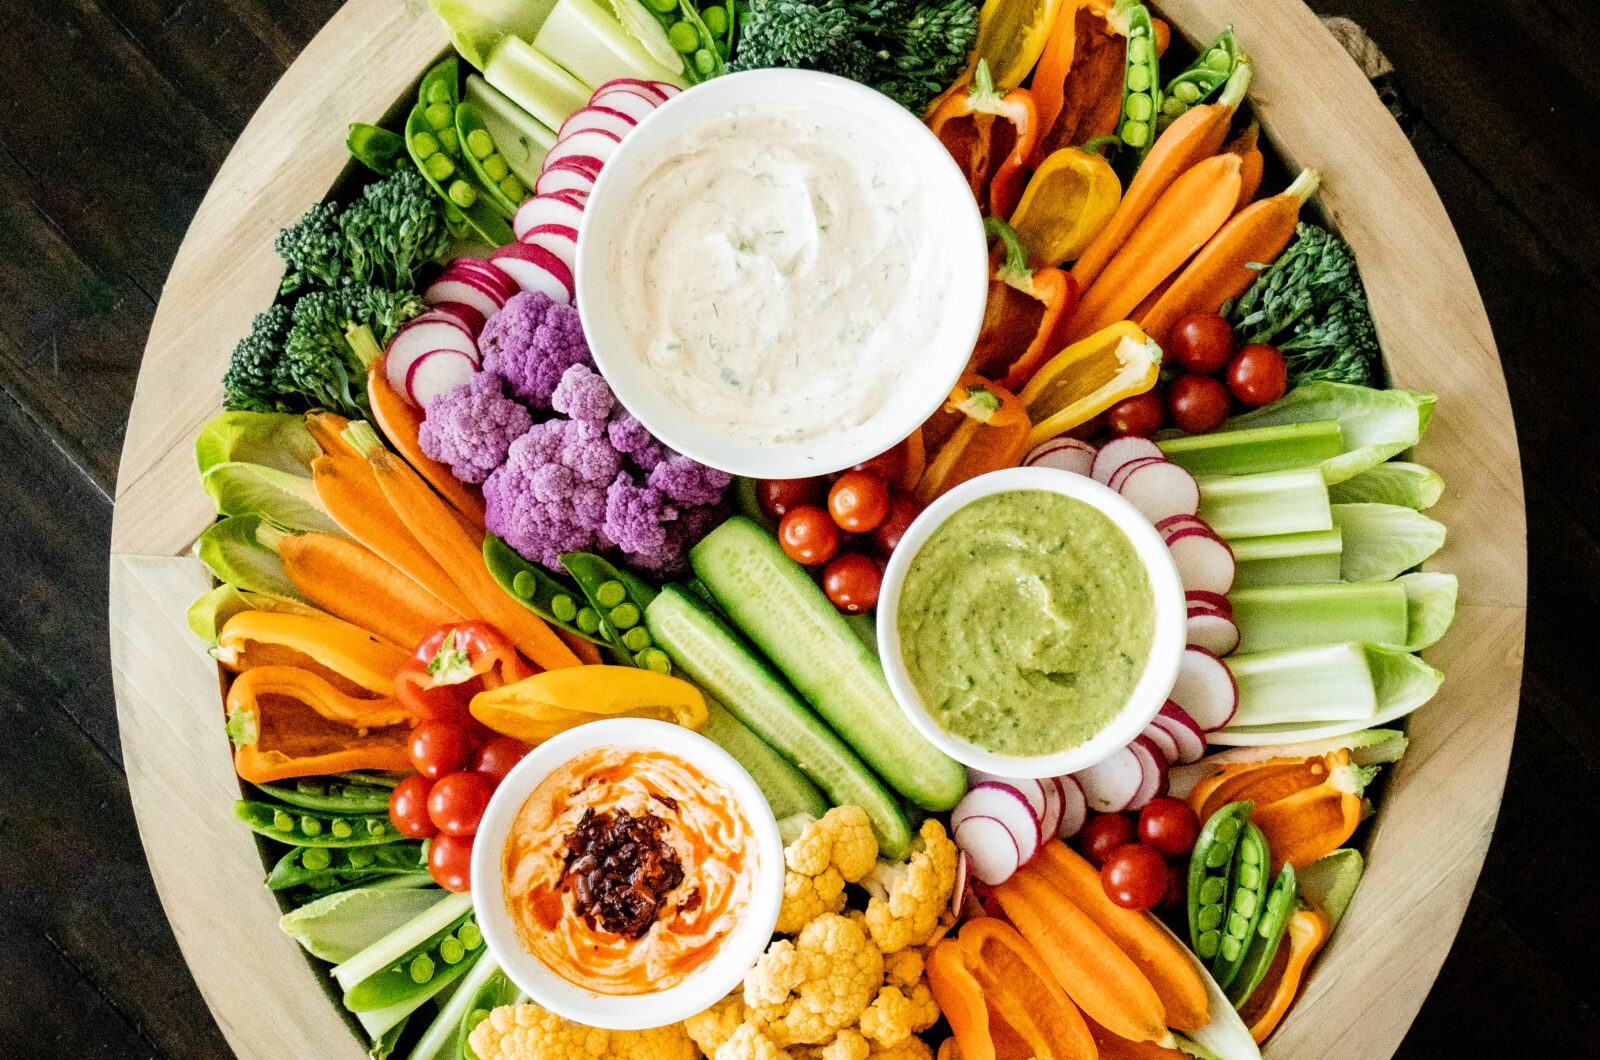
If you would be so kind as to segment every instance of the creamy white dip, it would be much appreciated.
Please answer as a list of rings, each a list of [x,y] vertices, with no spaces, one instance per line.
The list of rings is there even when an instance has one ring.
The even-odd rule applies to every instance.
[[[751,104],[684,130],[640,164],[641,177],[610,263],[617,284],[614,305],[631,348],[627,352],[686,416],[730,439],[752,443],[795,443],[860,426],[882,410],[936,332],[949,283],[949,266],[931,234],[936,223],[923,180],[895,151],[895,139],[858,114],[827,104]]]

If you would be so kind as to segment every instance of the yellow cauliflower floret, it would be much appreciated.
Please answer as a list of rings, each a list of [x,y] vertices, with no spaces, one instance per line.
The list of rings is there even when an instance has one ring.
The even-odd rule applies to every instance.
[[[869,1043],[857,1030],[846,1029],[841,1031],[834,1041],[813,1051],[813,1060],[868,1060],[871,1051]]]
[[[861,807],[843,806],[831,809],[819,820],[811,822],[785,850],[786,871],[783,901],[775,930],[783,934],[795,934],[811,921],[824,914],[841,912],[845,905],[844,885],[858,882],[875,868],[878,848],[868,815]]]
[[[791,1054],[777,1045],[767,1036],[748,1023],[743,1023],[737,1029],[733,1036],[719,1047],[712,1056],[712,1060],[790,1060]]]
[[[860,881],[871,895],[866,914],[866,923],[872,939],[883,953],[892,954],[911,946],[924,946],[931,940],[948,913],[957,871],[958,851],[939,822],[931,818],[924,822],[905,862],[880,862]]]
[[[906,948],[885,957],[885,982],[889,985],[906,990],[912,988],[922,980],[925,968],[925,955],[920,949]]]
[[[784,939],[771,945],[745,977],[744,1003],[751,1009],[748,1019],[779,1045],[828,1043],[840,1029],[854,1026],[876,995],[884,979],[883,957],[855,921],[835,914],[825,914],[806,924],[793,942]]]
[[[882,1048],[875,1046],[870,1054],[870,1060],[934,1060],[934,1052],[928,1044],[918,1037],[908,1037],[902,1041],[891,1046]]]
[[[939,1020],[940,1010],[927,983],[918,983],[907,991],[895,986],[885,986],[869,1007],[862,1013],[860,1024],[861,1034],[881,1046],[893,1046],[914,1034],[928,1029]]]
[[[481,1060],[698,1060],[698,1051],[681,1024],[641,1031],[611,1031],[578,1025],[532,1004],[498,1007],[470,1033],[469,1044]]]
[[[688,1035],[707,1057],[713,1056],[720,1047],[732,1038],[746,1019],[747,1013],[741,989],[729,995],[708,1009],[685,1020],[684,1026]]]

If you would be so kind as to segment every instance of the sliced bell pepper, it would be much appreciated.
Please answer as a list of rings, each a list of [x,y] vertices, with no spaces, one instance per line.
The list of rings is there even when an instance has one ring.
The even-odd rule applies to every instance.
[[[978,36],[973,46],[973,56],[988,62],[996,85],[1004,90],[1021,84],[1035,67],[1062,12],[1077,6],[1072,0],[986,0],[980,11]]]
[[[289,666],[260,666],[245,671],[232,682],[226,701],[228,734],[235,744],[235,766],[239,777],[255,783],[356,770],[405,770],[411,768],[408,747],[409,728],[417,719],[394,698],[364,699],[348,696],[315,673]]]
[[[1117,0],[1079,0],[1062,6],[1029,85],[1037,107],[1038,127],[1033,164],[1038,167],[1046,156],[1064,147],[1078,146],[1116,131],[1122,107],[1126,60],[1127,5]],[[1164,53],[1170,40],[1170,26],[1158,19],[1153,20],[1157,56]]]
[[[927,124],[958,162],[982,212],[1008,218],[1020,199],[1037,132],[1037,125],[1032,97],[1028,91],[1017,87],[1003,93],[994,84],[986,59],[980,60],[967,90],[951,95],[930,117]]]
[[[1246,799],[1254,803],[1250,818],[1269,840],[1273,872],[1286,863],[1301,868],[1345,844],[1362,819],[1362,794],[1375,775],[1378,767],[1358,767],[1350,763],[1349,749],[1343,748],[1328,754],[1301,758],[1282,758],[1226,765],[1202,778],[1191,791],[1188,801],[1203,822],[1224,805]]]
[[[531,672],[510,641],[493,626],[479,620],[443,625],[424,638],[395,678],[396,696],[423,720],[464,721],[468,715],[468,706],[475,694],[523,680]]]
[[[1301,993],[1309,967],[1325,944],[1330,932],[1329,919],[1322,910],[1303,906],[1291,916],[1286,932],[1286,945],[1281,945],[1266,975],[1240,1009],[1240,1014],[1257,1045],[1265,1042]]]
[[[959,484],[987,472],[1017,465],[1027,451],[1030,422],[1021,400],[1011,392],[970,371],[961,378],[943,409],[929,424],[939,421],[942,430],[953,414],[961,417],[931,458],[914,494],[924,505]]]
[[[1049,267],[1037,269],[1028,268],[1028,252],[1012,227],[995,217],[985,220],[986,233],[999,240],[1005,255],[994,270],[984,324],[976,343],[971,366],[976,371],[997,375],[1004,372],[1000,385],[1015,392],[1048,356],[1048,344],[1058,323],[1074,311],[1078,301],[1077,282],[1060,269]]]
[[[1110,163],[1100,153],[1065,147],[1043,158],[1026,187],[1010,223],[1029,250],[1031,263],[1052,267],[1078,258],[1105,225],[1121,200],[1122,185]]]
[[[679,678],[636,667],[605,665],[550,670],[479,693],[472,698],[470,706],[472,717],[495,731],[534,745],[570,728],[605,717],[627,716],[669,721],[697,731],[707,722],[706,699],[695,686]]]
[[[220,632],[215,656],[226,667],[236,673],[263,666],[293,666],[316,673],[344,693],[358,695],[394,696],[394,676],[408,661],[404,651],[350,624],[328,616],[249,610],[230,617]]]
[[[1135,323],[1122,320],[1058,352],[1031,379],[1020,396],[1034,425],[1026,446],[1030,448],[1079,426],[1123,399],[1146,392],[1157,383],[1162,351]]]

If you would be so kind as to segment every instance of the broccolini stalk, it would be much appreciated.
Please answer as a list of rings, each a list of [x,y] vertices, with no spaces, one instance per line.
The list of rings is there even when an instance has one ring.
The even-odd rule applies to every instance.
[[[232,411],[272,412],[290,410],[274,387],[277,367],[291,323],[291,314],[287,306],[277,305],[255,317],[251,331],[235,348],[223,381],[225,409]]]

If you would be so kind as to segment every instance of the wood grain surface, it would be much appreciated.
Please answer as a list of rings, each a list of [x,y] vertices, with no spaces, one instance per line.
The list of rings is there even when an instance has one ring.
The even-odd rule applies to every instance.
[[[32,2],[9,5],[0,30],[14,106],[0,111],[0,439],[9,459],[0,486],[0,533],[15,560],[0,575],[10,607],[0,618],[0,756],[0,981],[21,984],[0,1008],[0,1056],[226,1056],[228,1051],[189,980],[155,901],[129,811],[112,711],[103,600],[114,466],[143,336],[180,237],[229,146],[277,76],[338,5],[330,2]],[[1494,321],[1524,442],[1527,497],[1534,537],[1528,667],[1504,814],[1460,939],[1398,1056],[1593,1052],[1595,984],[1579,971],[1600,940],[1600,925],[1570,882],[1582,872],[1581,835],[1600,821],[1591,792],[1600,728],[1585,707],[1598,667],[1578,615],[1600,595],[1594,476],[1585,459],[1597,440],[1587,405],[1596,369],[1580,341],[1598,323],[1593,142],[1577,135],[1597,103],[1585,60],[1600,40],[1600,23],[1587,5],[1521,0],[1390,5],[1343,0],[1313,6],[1362,21],[1399,66],[1398,83],[1412,102],[1413,142],[1454,220]],[[1473,775],[1470,756],[1432,771],[1424,798],[1470,799],[1496,778]],[[1503,669],[1491,620],[1472,618],[1488,640],[1440,646],[1475,658],[1447,660],[1451,676],[1476,682],[1476,662]],[[246,322],[259,301],[231,307]],[[1514,457],[1490,469],[1512,477]],[[1399,889],[1406,901],[1433,896]]]

